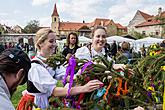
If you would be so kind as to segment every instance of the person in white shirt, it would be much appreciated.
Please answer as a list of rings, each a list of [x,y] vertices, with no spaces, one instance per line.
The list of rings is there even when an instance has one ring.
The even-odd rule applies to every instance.
[[[45,62],[47,58],[55,52],[56,42],[56,36],[54,32],[51,29],[47,28],[42,28],[44,29],[40,29],[36,34],[35,41],[35,45],[37,49],[38,52],[32,62],[37,60],[40,63],[32,63],[32,66],[29,71],[28,76],[27,90],[21,100],[18,106],[17,110],[22,110],[25,106],[26,104],[29,100],[35,103],[38,107],[42,109],[46,109],[49,105],[48,101],[48,97],[52,95],[55,96],[67,96],[68,88],[60,87],[56,87],[57,81],[57,80],[62,79],[65,73],[65,68],[61,66],[60,68],[53,71],[51,67],[48,67],[48,66]],[[101,82],[97,80],[93,80],[82,86],[78,86],[74,87],[71,88],[70,95],[76,95],[81,93],[90,92],[95,90],[99,88],[101,83],[103,82]],[[56,76],[53,78],[54,74]]]
[[[78,49],[77,50],[75,54],[75,57],[79,59],[86,59],[90,61],[97,55],[101,56],[105,56],[109,61],[112,60],[109,56],[105,51],[105,44],[107,41],[106,42],[107,33],[106,29],[102,26],[98,26],[94,28],[92,32],[92,41],[91,48],[89,48],[86,46],[84,46]],[[113,64],[113,68],[116,69],[121,69],[125,68],[125,65],[123,64]]]
[[[10,100],[11,97],[15,91],[18,85],[20,85],[24,84],[27,80],[27,78],[28,72],[31,66],[31,62],[27,54],[22,51],[18,49],[12,48],[11,48],[4,50],[0,55],[0,102],[0,109],[3,110],[15,110],[15,109]]]
[[[94,28],[92,32],[92,42],[91,46],[88,46],[91,48],[89,48],[86,46],[84,46],[78,49],[77,50],[75,54],[75,57],[79,59],[86,59],[90,61],[97,55],[104,56],[108,59],[106,60],[112,60],[107,54],[106,56],[105,47],[104,49],[106,41],[107,33],[106,29],[102,26],[98,26]],[[113,68],[116,69],[124,69],[126,66],[123,64],[113,64]],[[139,107],[137,107],[133,110],[144,110],[143,108],[138,106]],[[77,74],[79,74],[78,72]]]

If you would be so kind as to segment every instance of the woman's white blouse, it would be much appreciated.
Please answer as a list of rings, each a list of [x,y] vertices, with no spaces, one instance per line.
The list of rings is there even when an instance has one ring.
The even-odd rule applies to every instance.
[[[38,60],[43,63],[43,65],[35,63],[33,63],[32,62],[31,67],[28,74],[28,81],[29,79],[32,83],[33,81],[34,86],[42,93],[46,93],[49,97],[52,94],[53,90],[56,86],[57,80],[59,80],[63,78],[65,74],[66,69],[62,66],[59,68],[58,67],[55,71],[50,67],[48,67],[48,65],[42,62],[43,61],[36,57],[32,60]],[[55,76],[54,78],[52,77]]]
[[[85,46],[82,47],[77,49],[76,54],[75,52],[75,57],[79,59],[86,59],[90,61],[91,60],[92,60],[90,52],[90,50]]]
[[[103,47],[102,50],[100,52],[96,52],[92,46],[91,49],[91,53],[90,50],[85,46],[82,47],[78,49],[77,50],[75,54],[75,57],[79,59],[86,59],[90,61],[92,60],[92,57],[93,59],[96,55],[100,56],[104,56],[106,53],[105,54],[105,50]],[[112,60],[108,55],[107,58],[109,61]]]

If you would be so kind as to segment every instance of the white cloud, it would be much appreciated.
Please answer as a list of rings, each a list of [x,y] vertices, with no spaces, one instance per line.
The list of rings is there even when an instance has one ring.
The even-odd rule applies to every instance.
[[[14,10],[14,12],[12,13],[16,14],[20,14],[21,12],[21,10]]]
[[[109,16],[108,18],[112,19],[116,22],[118,22],[122,24],[123,25],[128,25],[129,21],[132,19],[133,19],[134,16],[137,11],[137,10],[141,10],[143,12],[147,13],[151,15],[156,15],[158,11],[158,8],[161,7],[165,7],[165,4],[161,4],[160,2],[153,2],[150,0],[124,0],[126,1],[121,0],[121,1],[114,5],[110,7],[109,8]]]
[[[134,16],[137,10],[140,10],[149,14],[153,15],[157,14],[157,11],[159,7],[165,7],[165,4],[163,4],[162,5],[161,0],[116,0],[118,1],[110,0],[59,0],[57,3],[57,9],[62,20],[67,21],[75,21],[82,22],[83,19],[88,22],[92,22],[94,19],[99,17],[112,19],[116,22],[121,23],[121,24],[126,26],[129,22]]]
[[[19,22],[13,19],[12,20],[10,19],[4,19],[6,20],[2,19],[0,21],[1,24],[6,24],[4,25],[10,26],[19,25]]]
[[[89,22],[91,22],[93,19],[102,15],[102,13],[97,13],[100,11],[97,11],[97,10],[102,2],[102,0],[71,0],[68,2],[67,2],[64,0],[60,0],[58,4],[57,2],[57,8],[59,9],[57,9],[60,15],[63,14],[68,15],[65,18],[68,22],[68,20],[71,21],[77,21],[82,22],[83,19]],[[68,19],[67,17],[68,16]]]
[[[24,27],[32,20],[36,20],[39,21],[40,26],[45,27],[50,27],[51,25],[51,17],[50,16],[38,17],[40,16],[36,17],[32,17],[24,16],[23,19],[24,17],[24,22],[23,20],[24,24],[25,22]]]
[[[0,16],[7,16],[9,14],[7,13],[2,12],[1,14],[0,12]]]
[[[50,28],[51,24],[51,17],[41,17],[43,18],[39,18],[40,26],[47,26],[45,27],[49,26]]]
[[[85,19],[85,22],[91,22],[96,18],[100,18],[98,17],[112,19],[116,22],[120,23],[123,25],[128,25],[129,21],[133,18],[137,10],[140,10],[144,12],[152,15],[156,15],[158,11],[158,8],[161,7],[165,9],[165,2],[162,0],[32,0],[32,5],[35,6],[50,4],[45,6],[54,5],[53,3],[57,2],[57,8],[60,18],[61,21],[66,21],[81,22]],[[18,24],[25,25],[31,20],[39,20],[42,27],[43,26],[50,26],[51,24],[51,17],[52,16],[43,14],[40,12],[35,13],[33,10],[34,7],[30,7],[32,8],[28,10],[33,13],[29,14],[30,13],[22,13],[22,10],[25,8],[20,6],[19,8],[20,10],[13,9],[12,14],[8,11],[7,13],[1,12],[0,13],[0,23],[4,23],[9,25],[13,25]],[[41,6],[36,8],[41,8],[42,11],[49,12],[50,10],[51,14],[53,10],[53,6],[51,10],[49,6],[49,8],[45,8],[45,10],[43,10],[43,6]],[[2,9],[6,11],[8,10],[6,9]],[[18,14],[22,14],[19,17]]]
[[[33,0],[32,3],[33,6],[39,5],[43,5],[49,3],[49,0]]]

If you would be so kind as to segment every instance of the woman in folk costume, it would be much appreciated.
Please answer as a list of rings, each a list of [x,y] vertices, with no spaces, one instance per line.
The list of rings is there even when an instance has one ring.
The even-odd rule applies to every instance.
[[[48,101],[48,97],[52,95],[55,96],[66,96],[67,94],[68,88],[60,87],[56,87],[57,81],[58,80],[62,79],[65,74],[66,69],[62,66],[54,71],[51,67],[48,67],[48,66],[45,62],[48,57],[54,53],[56,45],[56,36],[54,32],[51,29],[47,28],[42,28],[44,29],[40,29],[36,34],[35,41],[35,45],[37,49],[38,52],[35,57],[32,61],[33,62],[34,60],[39,62],[41,63],[32,63],[32,65],[29,71],[28,76],[27,90],[24,94],[18,106],[17,110],[23,110],[25,106],[29,100],[35,103],[38,107],[42,109],[42,110],[47,108],[49,105]],[[99,88],[99,85],[102,84],[100,81],[96,80],[92,80],[83,86],[72,87],[70,91],[70,95],[75,95],[80,93],[89,92],[90,92]],[[31,110],[33,108],[31,108],[27,110]]]
[[[97,55],[101,56],[105,56],[107,59],[108,60],[113,60],[108,56],[108,52],[107,54],[105,47],[104,49],[106,42],[107,32],[105,28],[102,26],[98,26],[94,28],[92,32],[92,43],[90,48],[89,48],[86,46],[84,46],[78,49],[77,50],[75,54],[75,57],[79,59],[86,59],[90,61]],[[113,68],[116,69],[120,69],[125,68],[125,65],[123,64],[113,64]]]
[[[98,26],[94,28],[92,32],[92,45],[91,43],[90,47],[84,46],[78,49],[77,50],[75,54],[75,57],[79,59],[86,59],[90,61],[97,55],[98,57],[98,55],[100,56],[104,56],[108,59],[106,60],[113,60],[108,56],[108,52],[107,54],[105,47],[104,49],[106,41],[107,33],[106,29],[102,26]],[[113,64],[113,68],[117,70],[118,69],[124,69],[126,66],[123,64]],[[143,110],[145,109],[139,106],[134,109],[135,110]]]

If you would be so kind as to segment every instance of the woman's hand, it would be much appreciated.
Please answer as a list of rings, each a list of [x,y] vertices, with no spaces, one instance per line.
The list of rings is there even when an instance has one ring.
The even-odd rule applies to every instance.
[[[68,59],[73,55],[70,53],[68,53],[66,57],[66,60],[70,60]]]
[[[103,83],[98,80],[92,80],[90,81],[86,84],[84,85],[82,90],[85,92],[91,92],[101,87],[102,87]]]

